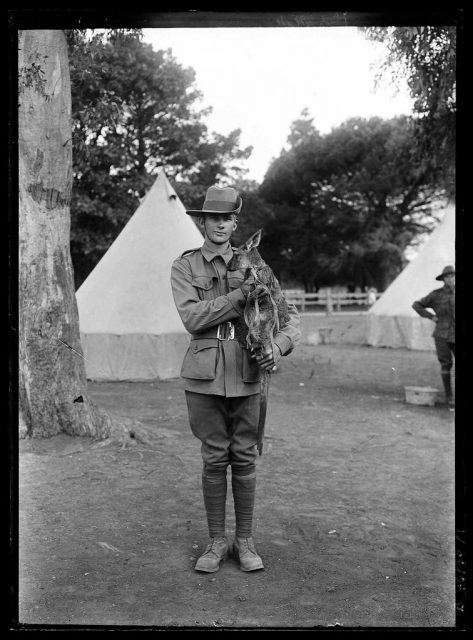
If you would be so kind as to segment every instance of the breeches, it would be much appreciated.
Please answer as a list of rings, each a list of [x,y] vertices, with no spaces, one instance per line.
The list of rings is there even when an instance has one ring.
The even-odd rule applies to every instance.
[[[444,339],[435,338],[435,344],[437,356],[439,362],[441,366],[441,372],[447,373],[451,371],[453,364],[453,357],[455,354],[455,343],[449,342]]]
[[[230,464],[235,471],[254,464],[256,458],[257,428],[260,406],[260,394],[237,397],[228,397],[206,394],[202,394],[186,391],[185,393],[188,410],[190,428],[192,432],[202,443],[201,450],[204,467],[224,470]]]

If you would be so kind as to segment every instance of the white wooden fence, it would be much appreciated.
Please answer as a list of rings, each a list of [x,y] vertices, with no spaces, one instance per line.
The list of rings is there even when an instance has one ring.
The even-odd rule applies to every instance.
[[[283,289],[287,302],[294,303],[300,312],[320,311],[325,310],[328,315],[333,313],[342,311],[343,307],[360,308],[360,311],[367,309],[371,306],[368,296],[371,295],[367,292],[354,293],[334,291],[327,289],[319,293],[307,293],[300,289]],[[380,297],[382,293],[376,293],[376,300]]]

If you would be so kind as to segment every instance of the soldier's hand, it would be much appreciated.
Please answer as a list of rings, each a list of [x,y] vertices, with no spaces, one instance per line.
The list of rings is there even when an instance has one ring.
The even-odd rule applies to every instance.
[[[270,371],[274,367],[281,357],[281,352],[278,346],[275,344],[272,348],[270,347],[266,350],[256,355],[256,360],[259,366],[265,370]]]
[[[430,319],[435,323],[439,322],[438,321],[438,317],[436,316],[434,316]]]

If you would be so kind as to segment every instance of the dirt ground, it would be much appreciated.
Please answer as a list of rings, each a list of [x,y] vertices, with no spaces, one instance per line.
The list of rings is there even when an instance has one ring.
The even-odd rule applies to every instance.
[[[154,446],[98,446],[89,439],[58,436],[48,440],[20,440],[19,473],[19,624],[47,629],[55,625],[175,629],[238,629],[389,628],[455,628],[455,468],[454,415],[441,401],[435,407],[406,404],[404,385],[439,386],[440,378],[434,353],[381,349],[353,345],[303,343],[272,377],[264,452],[258,459],[258,482],[254,537],[266,569],[252,573],[243,573],[233,559],[227,559],[216,574],[196,573],[192,566],[208,540],[200,487],[200,444],[189,431],[184,396],[178,380],[162,382],[90,383],[90,396],[101,408],[138,420],[156,429]],[[230,490],[227,505],[228,535],[232,538],[234,522]],[[303,322],[305,337],[324,319],[307,318]]]

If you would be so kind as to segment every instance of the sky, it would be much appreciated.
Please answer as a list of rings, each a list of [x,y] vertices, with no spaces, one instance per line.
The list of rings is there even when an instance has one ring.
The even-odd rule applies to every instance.
[[[151,44],[155,50],[171,48],[173,55],[181,65],[195,69],[197,86],[204,95],[200,107],[212,107],[213,111],[206,121],[210,130],[226,135],[235,129],[241,129],[240,147],[253,146],[253,153],[245,165],[249,170],[247,178],[261,182],[272,159],[278,157],[282,149],[286,147],[291,124],[307,108],[315,126],[323,135],[349,118],[379,116],[385,118],[411,113],[412,102],[405,85],[397,89],[386,81],[375,91],[376,64],[387,53],[383,44],[370,41],[355,27],[262,27],[242,28],[167,28],[143,29],[144,41]]]

